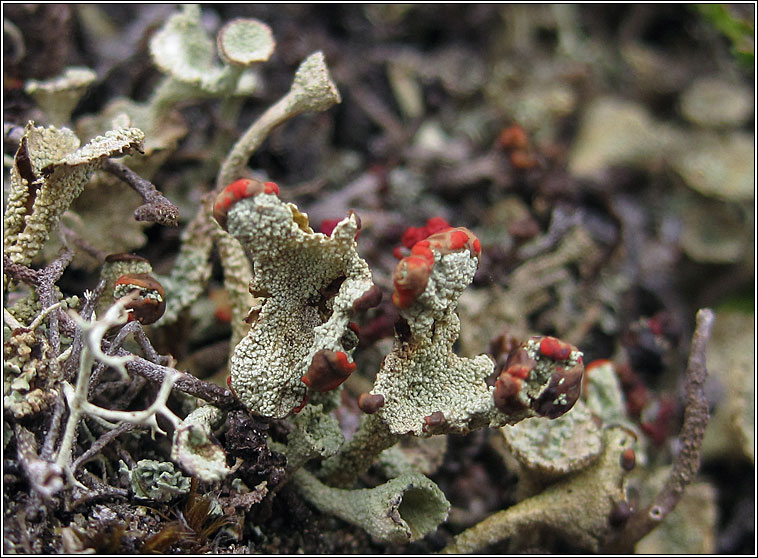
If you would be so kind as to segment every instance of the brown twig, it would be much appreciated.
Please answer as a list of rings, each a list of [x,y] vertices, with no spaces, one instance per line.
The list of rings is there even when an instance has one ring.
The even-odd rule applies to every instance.
[[[64,314],[64,322],[62,325],[66,333],[73,336],[71,352],[64,365],[64,379],[71,381],[78,369],[79,361],[83,344],[83,335],[80,328],[75,326],[73,319]],[[88,320],[92,317],[98,301],[104,290],[106,284],[105,280],[101,280],[89,296],[85,298],[85,302],[79,314],[83,319]]]
[[[37,295],[43,309],[50,307],[57,302],[57,294],[55,290],[55,284],[59,279],[73,258],[74,254],[73,250],[65,247],[52,262],[38,273]],[[60,353],[60,345],[59,316],[60,310],[58,309],[50,314],[48,321],[48,328],[47,332],[48,340],[53,351],[53,356],[58,357]]]
[[[61,239],[65,245],[72,246],[79,249],[97,261],[102,262],[108,254],[92,245],[80,236],[77,232],[59,222],[59,232]]]
[[[14,424],[14,430],[18,459],[22,466],[29,482],[34,491],[45,499],[50,499],[63,485],[63,472],[56,464],[39,458],[37,451],[37,442],[34,434],[19,424]]]
[[[637,511],[630,517],[623,531],[606,550],[610,552],[631,552],[638,541],[660,524],[663,519],[675,508],[687,485],[694,480],[700,465],[700,449],[709,418],[708,404],[703,387],[707,376],[706,361],[706,349],[715,315],[710,309],[700,309],[696,316],[696,324],[685,374],[685,408],[683,424],[679,436],[680,451],[675,457],[670,475],[662,488],[648,507]]]
[[[3,273],[13,280],[35,287],[39,284],[39,270],[34,270],[24,265],[12,262],[10,258],[7,254],[3,254]]]
[[[110,443],[122,434],[129,432],[139,427],[146,428],[146,425],[137,425],[133,423],[124,422],[101,436],[81,455],[74,461],[71,467],[72,474],[76,472],[78,468],[92,459],[99,453]]]
[[[239,406],[239,402],[229,389],[199,379],[188,373],[180,371],[180,377],[175,381],[173,388],[206,401],[222,408],[231,408]],[[172,368],[153,363],[141,357],[134,357],[133,359],[125,363],[128,372],[139,374],[154,383],[161,384],[166,373],[174,372]],[[119,349],[115,356],[134,356],[123,349]]]
[[[143,221],[154,222],[166,226],[178,226],[179,209],[160,193],[154,185],[124,165],[107,158],[103,163],[101,169],[115,176],[130,186],[142,197],[144,203],[133,212],[137,221]]]
[[[129,499],[129,491],[125,489],[113,487],[102,482],[94,475],[85,469],[81,477],[83,482],[86,478],[88,491],[84,492],[80,488],[75,488],[72,494],[73,498],[67,506],[67,511],[71,511],[86,503],[102,498],[108,499],[115,498],[120,498]]]
[[[54,409],[40,455],[40,458],[50,461],[53,457],[55,448],[60,432],[63,416],[66,409],[63,393],[59,390],[57,396]]]

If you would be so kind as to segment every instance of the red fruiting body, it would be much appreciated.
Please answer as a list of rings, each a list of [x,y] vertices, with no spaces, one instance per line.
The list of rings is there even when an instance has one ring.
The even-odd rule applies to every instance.
[[[328,236],[330,235],[336,226],[342,219],[325,219],[321,221],[320,232]]]
[[[427,262],[430,267],[434,264],[434,255],[430,248],[430,245],[428,241],[421,241],[412,247],[411,254],[413,256],[417,256],[423,258]]]
[[[155,322],[163,315],[166,306],[165,297],[165,291],[161,284],[151,275],[144,273],[126,274],[118,278],[114,284],[114,292],[121,285],[140,291],[140,298],[129,302],[125,307],[129,312],[128,317],[128,321],[136,320],[145,325],[151,324]],[[143,291],[153,291],[159,295],[160,300],[142,295]]]
[[[443,425],[447,421],[442,411],[436,411],[431,414],[424,417],[424,424],[422,428],[423,432],[428,432],[429,430]]]
[[[273,182],[269,182],[263,183],[257,180],[251,179],[239,179],[227,185],[224,189],[216,198],[213,210],[213,216],[222,228],[226,228],[227,215],[232,206],[240,200],[257,195],[262,193],[278,195],[279,191],[278,185]]]
[[[373,286],[369,289],[353,302],[353,310],[357,312],[364,311],[377,306],[381,303],[383,296],[381,289],[375,285],[371,285]]]
[[[430,235],[450,228],[450,224],[442,217],[433,217],[428,219],[426,224],[426,228],[429,234]]]
[[[455,250],[459,250],[465,246],[469,239],[468,235],[462,231],[458,230],[454,230],[450,232],[449,237],[450,242],[449,243],[450,249]]]
[[[506,149],[524,149],[528,147],[529,143],[527,134],[523,127],[517,124],[514,124],[502,130],[498,139],[499,145]]]
[[[526,379],[533,368],[534,367],[524,364],[516,364],[509,367],[505,372],[515,378]]]
[[[358,398],[358,406],[365,414],[375,414],[380,408],[384,406],[385,400],[383,395],[379,394],[361,393]]]
[[[431,235],[445,230],[451,227],[449,223],[441,217],[433,217],[427,220],[426,226],[420,227],[409,227],[403,235],[401,241],[404,246],[411,249],[415,244]]]
[[[630,448],[622,452],[620,459],[621,466],[624,470],[628,472],[634,469],[636,462],[636,458],[635,451]]]
[[[332,233],[337,224],[343,220],[341,219],[325,219],[321,221],[320,232],[330,237]],[[354,215],[356,220],[358,229],[355,235],[356,240],[360,237],[361,222],[360,218],[354,210],[350,209],[347,216]]]
[[[303,383],[313,391],[322,392],[331,391],[343,383],[356,368],[356,363],[349,362],[347,354],[341,351],[334,351],[326,349],[322,349],[315,354],[309,367],[302,379]]]
[[[429,244],[430,248],[444,254],[460,250],[464,248],[468,248],[472,256],[479,256],[481,252],[481,245],[475,235],[471,231],[464,227],[459,227],[455,228],[449,228],[445,230],[429,236],[426,240]]]
[[[302,402],[296,407],[292,410],[292,414],[296,414],[300,412],[305,406],[307,403],[308,398],[307,393],[304,397]]]
[[[400,261],[394,270],[393,277],[394,292],[392,296],[393,303],[399,308],[403,309],[409,307],[424,290],[426,288],[431,270],[431,266],[426,258],[419,256],[409,256]]]
[[[522,380],[514,377],[505,372],[500,374],[495,383],[495,390],[493,395],[495,406],[502,412],[508,414],[525,410],[525,405],[518,398],[518,394],[521,390]]]
[[[564,361],[568,359],[572,351],[573,347],[570,345],[554,337],[547,336],[542,339],[539,346],[539,350],[542,355],[556,361]]]
[[[532,337],[528,343],[538,342],[537,354],[533,358],[526,343],[511,352],[506,361],[505,367],[495,382],[494,398],[496,407],[505,414],[522,411],[527,405],[539,415],[553,419],[562,415],[572,408],[581,393],[584,368],[580,357],[572,367],[564,365],[572,353],[576,348],[553,337]],[[543,370],[546,365],[551,373],[546,385],[535,399],[531,394],[528,403],[517,397],[524,381],[529,381],[530,375],[538,364]]]
[[[449,228],[431,235],[426,238],[415,243],[411,250],[411,255],[402,259],[395,268],[393,275],[394,292],[392,298],[395,305],[400,309],[408,308],[425,289],[434,263],[434,251],[444,254],[468,248],[472,256],[480,255],[481,246],[476,236],[464,227]]]

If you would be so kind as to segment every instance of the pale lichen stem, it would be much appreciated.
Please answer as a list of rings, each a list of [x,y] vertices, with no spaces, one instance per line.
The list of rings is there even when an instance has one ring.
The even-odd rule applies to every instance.
[[[30,484],[36,493],[47,499],[60,489],[62,482],[61,469],[54,464],[40,458],[37,453],[37,443],[34,433],[18,424],[14,424],[14,434],[16,442],[17,455]]]
[[[266,110],[248,129],[236,143],[225,159],[219,172],[216,183],[216,193],[232,181],[242,176],[248,160],[254,151],[258,149],[266,138],[275,127],[297,114],[291,107],[292,101],[289,93]]]
[[[247,130],[235,144],[223,162],[217,177],[215,192],[219,193],[228,184],[244,175],[244,170],[251,155],[259,147],[274,128],[296,115],[309,111],[323,111],[341,101],[340,95],[330,77],[324,59],[323,53],[317,52],[310,55],[298,68],[292,87],[282,98],[264,112]]]
[[[6,308],[3,308],[3,320],[8,326],[11,330],[15,330],[20,329],[24,327]]]
[[[351,439],[343,446],[338,454],[324,461],[322,472],[321,476],[330,484],[336,486],[350,486],[357,479],[359,475],[366,471],[377,458],[381,452],[397,443],[401,437],[392,434],[386,424],[376,415],[363,415],[357,430]]]
[[[148,360],[155,363],[159,362],[160,357],[152,346],[143,329],[141,324],[137,321],[132,321],[124,325],[109,344],[108,348],[104,352],[109,356],[113,356],[117,350],[121,348],[126,339],[129,335],[133,335]],[[106,362],[99,362],[96,366],[92,374],[89,391],[90,397],[94,394],[94,389],[99,383],[100,377],[108,365]]]

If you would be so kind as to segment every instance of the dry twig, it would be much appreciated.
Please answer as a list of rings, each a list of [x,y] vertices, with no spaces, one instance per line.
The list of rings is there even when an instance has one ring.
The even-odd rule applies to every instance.
[[[115,176],[130,186],[142,197],[144,203],[133,212],[137,221],[143,221],[154,222],[166,226],[178,226],[179,209],[160,193],[153,184],[122,164],[111,160],[107,158],[103,163],[101,169]]]
[[[683,424],[679,436],[679,444],[680,450],[674,460],[671,472],[663,487],[648,507],[636,511],[629,519],[623,531],[606,550],[610,552],[632,553],[635,544],[642,538],[660,524],[663,520],[675,507],[684,492],[686,486],[694,480],[700,465],[700,449],[709,417],[708,403],[704,391],[705,380],[707,376],[706,361],[706,349],[715,315],[710,309],[700,309],[696,316],[696,324],[685,374],[685,408]]]

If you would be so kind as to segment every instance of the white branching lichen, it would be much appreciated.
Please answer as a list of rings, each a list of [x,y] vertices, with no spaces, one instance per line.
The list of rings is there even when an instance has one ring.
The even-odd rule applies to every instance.
[[[147,409],[140,411],[125,411],[105,409],[90,403],[87,399],[93,366],[96,360],[105,363],[121,373],[124,378],[128,378],[125,363],[132,357],[122,357],[106,355],[101,348],[102,338],[111,327],[125,323],[127,319],[126,306],[130,301],[130,296],[117,301],[102,318],[90,321],[84,320],[72,311],[71,315],[83,332],[84,345],[82,349],[75,387],[64,381],[62,387],[69,409],[69,415],[55,462],[67,473],[70,482],[79,485],[71,472],[71,453],[80,421],[86,415],[98,418],[102,424],[112,428],[120,422],[128,422],[147,425],[155,432],[164,433],[157,424],[156,415],[160,414],[167,418],[176,429],[182,421],[167,407],[166,403],[178,374],[166,374],[155,400]]]

